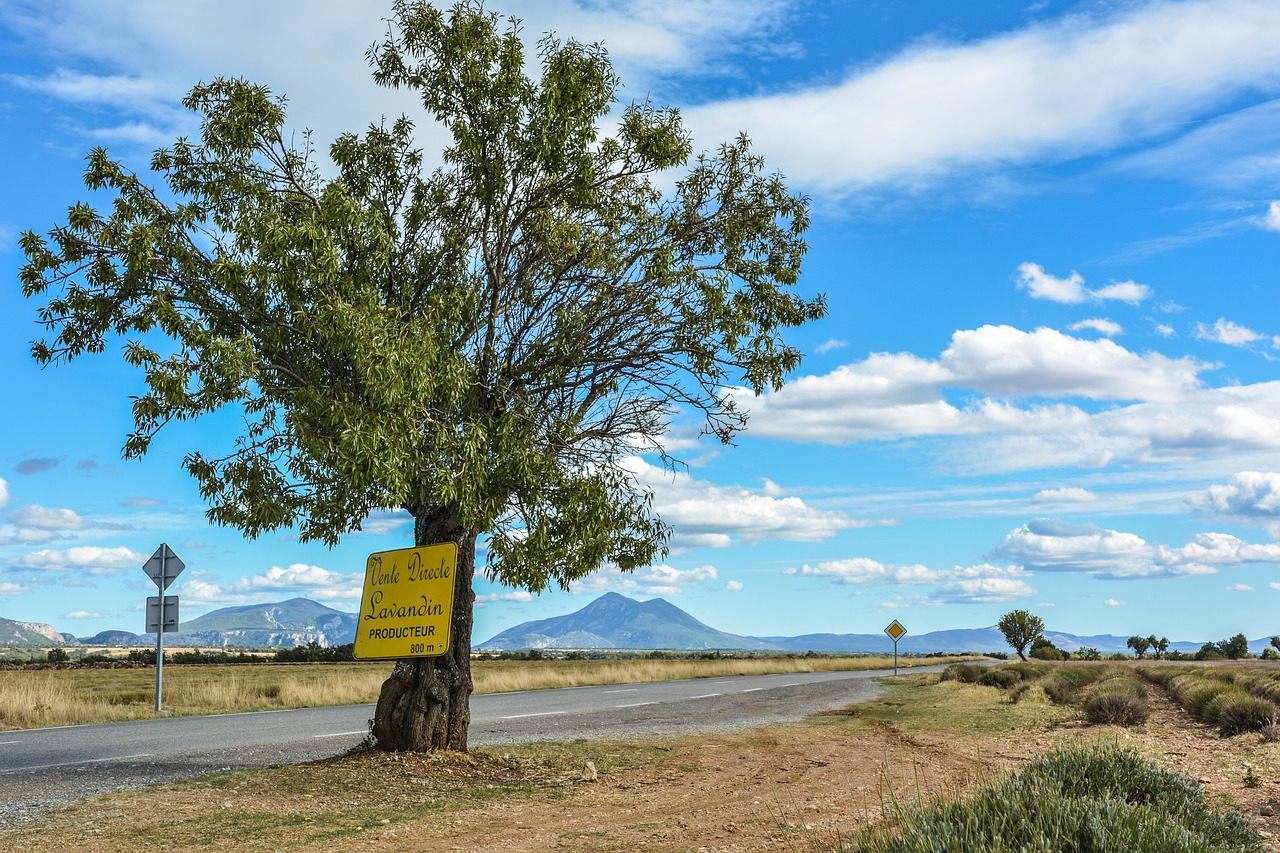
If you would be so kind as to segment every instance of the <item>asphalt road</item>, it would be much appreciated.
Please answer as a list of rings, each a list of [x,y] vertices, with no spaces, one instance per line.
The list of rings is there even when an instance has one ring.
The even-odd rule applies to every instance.
[[[0,732],[0,825],[31,820],[42,810],[94,794],[191,777],[219,770],[301,762],[333,756],[360,744],[366,735],[373,704],[226,715],[172,718],[99,725]],[[527,741],[614,738],[740,728],[788,720],[874,698],[879,688],[870,680],[891,670],[756,676],[572,688],[472,696],[470,744],[476,747]]]

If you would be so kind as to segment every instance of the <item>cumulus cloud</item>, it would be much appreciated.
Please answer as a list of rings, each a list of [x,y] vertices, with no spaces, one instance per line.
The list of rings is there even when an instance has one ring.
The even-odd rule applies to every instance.
[[[572,584],[570,591],[575,594],[613,591],[626,594],[639,594],[657,596],[671,596],[680,594],[684,588],[716,581],[720,575],[714,566],[706,565],[689,569],[681,569],[664,564],[645,567],[631,572],[622,572],[613,567],[606,567]]]
[[[756,397],[746,389],[728,389],[728,393],[751,414],[752,433],[761,436],[837,444],[927,435],[1082,436],[1095,429],[1098,417],[1065,402],[1039,402],[1042,398],[1060,396],[1091,400],[1142,401],[1183,406],[1199,387],[1198,373],[1210,366],[1188,358],[1173,359],[1157,353],[1134,353],[1108,339],[1086,341],[1045,327],[1029,333],[1006,325],[954,332],[950,346],[934,361],[907,353],[871,355],[863,361],[842,366],[827,374],[798,377],[778,391]],[[967,390],[982,394],[962,408],[948,400],[947,393]],[[1022,406],[1009,401],[1028,397],[1034,401]],[[1106,410],[1114,420],[1124,408]]]
[[[1233,346],[1245,346],[1260,339],[1262,335],[1246,327],[1220,317],[1211,327],[1203,323],[1196,323],[1196,336],[1202,339]]]
[[[7,481],[0,477],[0,509],[3,509],[7,505],[9,498],[9,490]]]
[[[728,580],[725,585],[725,591],[740,591],[744,588],[744,584],[735,580]]]
[[[1255,591],[1255,588],[1246,584],[1240,583],[1226,586],[1225,588],[1227,591],[1240,592],[1251,592]]]
[[[1205,492],[1189,499],[1188,503],[1194,508],[1207,514],[1265,521],[1280,521],[1280,473],[1246,471],[1233,474],[1228,483],[1211,485]]]
[[[75,610],[64,614],[63,617],[69,619],[96,619],[119,616],[118,612],[97,611]]]
[[[78,546],[63,550],[46,549],[28,553],[17,558],[13,563],[18,567],[44,571],[66,572],[71,571],[83,572],[93,575],[112,575],[129,568],[140,569],[149,557],[123,546],[112,548],[93,546]]]
[[[1114,300],[1136,305],[1153,296],[1150,287],[1132,281],[1116,282],[1096,290],[1085,289],[1083,277],[1074,271],[1065,279],[1056,277],[1046,272],[1041,265],[1024,261],[1017,269],[1017,282],[1019,287],[1027,289],[1033,298],[1068,304],[1075,304],[1091,301]],[[1104,323],[1114,325],[1109,321],[1087,321],[1087,323]]]
[[[237,581],[222,581],[203,571],[191,571],[182,577],[182,598],[195,606],[227,606],[256,603],[287,597],[305,597],[335,605],[352,608],[358,604],[362,593],[364,573],[344,574],[313,565],[298,563],[283,567],[273,566],[260,574],[243,576]]]
[[[1260,544],[1249,543],[1227,534],[1209,532],[1197,534],[1185,545],[1178,547],[1148,542],[1136,534],[1103,528],[1092,524],[1075,525],[1053,519],[1043,518],[1030,521],[1009,533],[1003,541],[989,556],[1019,565],[1030,571],[1075,572],[1107,579],[1133,579],[1214,574],[1221,568],[1280,561],[1280,543]]]
[[[922,565],[890,565],[869,558],[860,557],[789,568],[784,571],[785,575],[829,578],[840,585],[863,586],[891,586],[932,587],[929,591],[913,597],[913,603],[924,605],[949,603],[1006,601],[1033,596],[1037,590],[1024,580],[1029,573],[1017,566],[998,566],[987,564],[943,570],[934,570]]]
[[[10,518],[19,525],[47,530],[83,530],[86,526],[84,519],[77,513],[72,510],[64,508],[47,508],[33,503],[10,512]]]
[[[842,530],[864,525],[841,512],[816,509],[795,496],[779,497],[777,485],[769,481],[760,489],[719,485],[694,478],[686,472],[669,472],[635,457],[626,462],[641,486],[653,490],[655,511],[673,528],[671,545],[676,548],[703,547],[728,547],[736,540],[751,544],[773,539],[788,541],[816,542],[830,537]]]
[[[1104,318],[1091,318],[1072,324],[1069,328],[1073,331],[1091,330],[1108,337],[1114,337],[1123,333],[1123,327],[1117,322]]]
[[[1109,598],[1104,601],[1104,605],[1111,607],[1117,607],[1122,606],[1126,603],[1124,602],[1113,598]]]
[[[30,591],[30,587],[22,584],[6,581],[0,581],[0,595],[7,596],[24,594]]]

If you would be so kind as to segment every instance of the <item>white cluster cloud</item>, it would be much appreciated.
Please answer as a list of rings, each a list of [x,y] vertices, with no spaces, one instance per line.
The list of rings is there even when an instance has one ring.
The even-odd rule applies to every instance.
[[[7,505],[9,498],[8,484],[6,480],[0,477],[0,509],[3,509]]]
[[[309,564],[297,563],[285,567],[273,566],[260,574],[245,576],[234,582],[220,582],[204,571],[188,572],[182,579],[182,597],[193,606],[228,606],[257,603],[283,596],[304,596],[315,600],[353,609],[357,606],[362,593],[364,577],[363,573],[343,574]]]
[[[1196,327],[1196,336],[1202,339],[1233,346],[1246,346],[1262,338],[1261,334],[1253,330],[1221,317],[1211,327],[1199,322]]]
[[[613,591],[626,594],[639,594],[657,596],[672,596],[680,594],[685,587],[709,583],[718,580],[719,572],[714,566],[706,565],[689,569],[679,569],[663,563],[638,569],[632,572],[621,572],[616,567],[608,566],[573,583],[570,591],[575,594]]]
[[[919,604],[936,604],[950,602],[1000,602],[1033,596],[1037,590],[1022,579],[1030,574],[1018,566],[998,566],[987,564],[943,570],[934,570],[922,565],[888,565],[869,558],[859,557],[785,569],[785,575],[830,578],[842,585],[867,586],[931,586],[933,590],[917,599]]]
[[[1234,474],[1228,483],[1211,485],[1203,494],[1192,497],[1188,501],[1193,508],[1212,515],[1266,521],[1280,521],[1280,473],[1268,472],[1245,471]]]
[[[140,569],[149,556],[124,547],[77,546],[62,550],[46,549],[28,553],[17,558],[13,563],[18,567],[43,571],[77,571],[95,575],[112,575],[129,568]]]
[[[1075,572],[1110,579],[1130,579],[1215,574],[1222,567],[1280,562],[1280,543],[1253,544],[1228,534],[1208,532],[1195,535],[1190,542],[1180,547],[1151,543],[1136,534],[1103,528],[1092,524],[1076,525],[1052,519],[1043,518],[1030,521],[1009,533],[1004,540],[989,556],[1016,564],[1030,571]]]
[[[815,509],[796,496],[779,497],[777,485],[767,481],[761,489],[719,485],[698,479],[683,471],[669,472],[635,457],[626,462],[641,486],[654,493],[654,509],[673,530],[671,545],[676,548],[697,547],[728,547],[736,540],[752,544],[771,539],[807,542],[821,541],[849,528],[863,525],[844,513]]]
[[[1069,328],[1073,331],[1091,330],[1107,337],[1115,337],[1123,333],[1123,327],[1117,322],[1104,318],[1091,318],[1072,324]]]
[[[880,353],[821,375],[802,376],[777,391],[756,397],[744,388],[727,389],[737,403],[750,412],[753,436],[835,444],[929,436],[969,437],[959,450],[976,467],[1071,465],[1104,465],[1114,460],[1137,460],[1222,446],[1280,447],[1280,386],[1273,383],[1203,389],[1198,374],[1211,366],[1187,357],[1174,359],[1158,353],[1135,353],[1107,339],[1086,341],[1046,327],[1029,333],[1006,325],[954,332],[950,346],[934,361],[908,353]],[[1130,403],[1095,412],[1052,397]],[[963,405],[951,402],[950,393],[978,392]]]
[[[10,514],[10,519],[19,525],[53,531],[83,530],[86,526],[84,519],[73,510],[64,508],[46,508],[35,503],[13,510]]]
[[[1019,286],[1028,290],[1033,298],[1068,304],[1076,304],[1091,301],[1113,300],[1137,305],[1154,295],[1150,287],[1130,281],[1116,282],[1099,289],[1091,290],[1084,288],[1084,278],[1074,271],[1066,279],[1058,278],[1046,272],[1042,266],[1031,262],[1024,262],[1018,266],[1017,282]],[[1090,323],[1113,323],[1095,320]]]
[[[530,593],[523,590],[515,590],[501,593],[481,594],[476,596],[474,604],[478,607],[484,607],[497,602],[508,602],[527,603],[532,601],[535,597]]]

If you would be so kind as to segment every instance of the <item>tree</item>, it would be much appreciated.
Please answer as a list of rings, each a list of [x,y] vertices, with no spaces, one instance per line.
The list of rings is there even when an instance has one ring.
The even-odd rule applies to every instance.
[[[1149,639],[1134,635],[1126,640],[1126,645],[1133,650],[1139,659],[1143,658],[1146,652],[1152,644]]]
[[[1167,654],[1170,642],[1167,637],[1161,637],[1157,640],[1154,639],[1154,635],[1147,639],[1151,642],[1157,658],[1162,658]]]
[[[1041,635],[1032,642],[1029,656],[1036,659],[1057,661],[1064,660],[1068,657],[1068,654],[1054,645],[1050,640]]]
[[[49,663],[61,663],[68,662],[70,658],[69,654],[62,648],[49,649],[46,656]]]
[[[1271,636],[1269,640],[1270,646],[1280,653],[1280,635],[1275,636]]]
[[[201,138],[156,151],[151,164],[167,187],[158,191],[97,148],[87,157],[86,186],[116,195],[109,213],[78,203],[47,237],[24,232],[23,294],[49,298],[39,317],[52,337],[31,347],[40,364],[68,362],[124,338],[123,357],[146,378],[122,454],[140,458],[165,424],[232,406],[247,423],[230,448],[191,451],[182,463],[199,485],[210,520],[254,535],[292,526],[302,538],[334,544],[379,508],[403,508],[413,516],[415,544],[455,542],[460,550],[448,655],[398,661],[382,689],[372,729],[387,750],[467,749],[476,540],[486,535],[487,577],[531,592],[569,583],[605,565],[629,571],[664,555],[667,531],[628,461],[640,450],[674,465],[662,438],[675,416],[699,418],[704,432],[728,444],[747,422],[735,398],[779,387],[801,358],[781,333],[825,314],[825,300],[796,295],[809,203],[767,172],[745,135],[694,159],[677,111],[641,102],[621,107],[612,137],[597,132],[614,107],[618,82],[604,48],[546,37],[540,42],[541,78],[529,80],[517,21],[505,28],[475,0],[442,12],[419,0],[396,0],[387,38],[367,53],[378,83],[416,90],[427,110],[453,136],[440,167],[427,171],[406,118],[340,137],[329,149],[334,175],[323,177],[310,148],[288,144],[283,100],[246,81],[221,79],[195,86],[183,102],[201,117]],[[688,168],[666,197],[654,176]]]
[[[1216,644],[1217,649],[1224,658],[1235,660],[1249,657],[1248,641],[1244,634],[1239,633],[1231,638],[1221,641]]]
[[[1028,660],[1025,652],[1028,646],[1041,636],[1044,628],[1042,620],[1024,610],[1014,610],[1001,617],[996,627],[1000,630],[1009,646],[1013,648],[1023,661]]]

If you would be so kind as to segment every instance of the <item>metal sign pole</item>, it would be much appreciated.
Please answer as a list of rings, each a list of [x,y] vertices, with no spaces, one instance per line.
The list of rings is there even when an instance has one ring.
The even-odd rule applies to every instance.
[[[163,653],[163,636],[165,624],[165,587],[168,550],[167,546],[162,546],[160,564],[160,577],[158,584],[160,590],[159,599],[159,623],[157,627],[156,664],[155,711],[160,713],[162,706]]]
[[[894,675],[896,676],[898,673],[898,641],[894,639]]]

